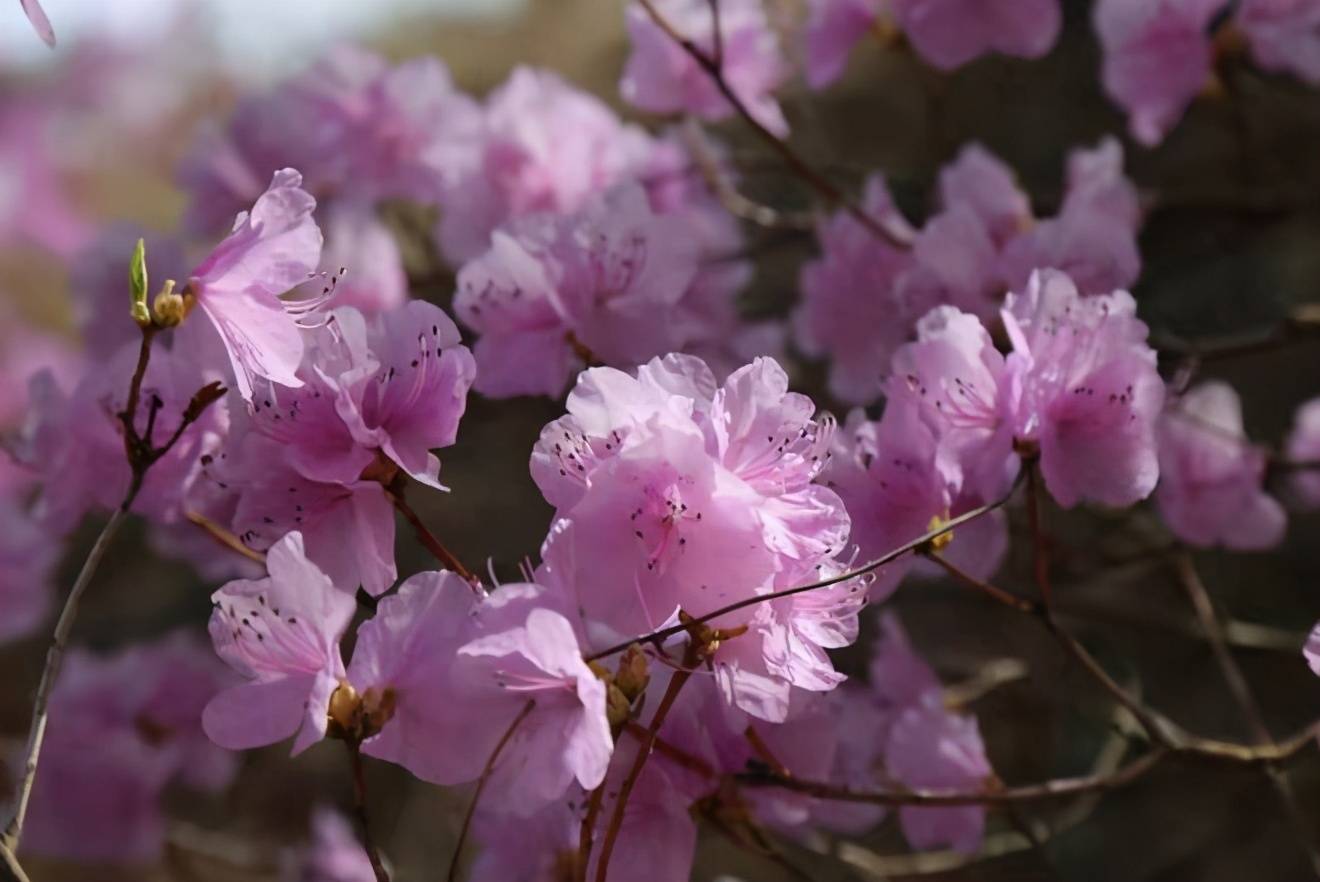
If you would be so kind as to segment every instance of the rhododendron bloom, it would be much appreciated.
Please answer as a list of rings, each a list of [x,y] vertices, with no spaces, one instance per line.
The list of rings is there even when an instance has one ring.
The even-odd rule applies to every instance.
[[[801,303],[793,316],[796,344],[810,357],[830,356],[830,391],[846,402],[865,403],[877,398],[893,350],[907,340],[912,325],[932,304],[896,287],[896,278],[913,264],[911,254],[878,237],[843,210],[818,225],[817,236],[823,255],[804,264],[800,273]],[[887,225],[905,228],[907,224],[894,206],[882,178],[873,175],[867,182],[862,207],[871,217],[882,219]]]
[[[632,3],[627,9],[627,23],[632,49],[619,88],[624,99],[640,109],[658,113],[688,112],[704,119],[719,120],[734,115],[734,107],[716,85],[712,77],[640,4]],[[721,75],[733,93],[761,125],[780,136],[788,133],[788,123],[772,93],[788,78],[788,68],[760,0],[726,0],[719,5]],[[711,58],[717,44],[711,7],[703,0],[654,0],[654,7],[675,30]]]
[[[869,423],[862,412],[854,411],[841,431],[836,434],[834,453],[824,479],[843,499],[852,521],[852,537],[863,560],[875,559],[929,532],[937,524],[982,503],[974,493],[961,491],[961,474],[955,465],[938,457],[939,441],[934,428],[925,421],[907,399],[901,398],[890,401],[880,422]],[[1008,539],[1003,515],[996,510],[956,529],[950,545],[939,552],[976,578],[987,578],[997,569],[1007,551]],[[882,600],[918,561],[906,555],[881,570],[870,591],[873,602]]]
[[[1298,408],[1294,418],[1294,425],[1288,437],[1285,450],[1289,461],[1300,464],[1320,463],[1320,397],[1306,402]],[[1320,508],[1320,470],[1309,468],[1298,468],[1290,478],[1291,486],[1298,501],[1307,509]]]
[[[1129,127],[1134,138],[1146,146],[1156,145],[1174,127],[1196,95],[1205,87],[1211,74],[1212,48],[1208,29],[1213,18],[1225,5],[1226,0],[1098,0],[1093,11],[1094,23],[1104,54],[1102,77],[1106,92],[1129,114]]]
[[[0,645],[30,633],[44,620],[52,601],[50,581],[58,558],[58,547],[45,534],[41,527],[7,495],[0,497]]]
[[[989,51],[1028,58],[1037,58],[1046,54],[1057,40],[1063,22],[1059,0],[892,0],[894,16],[899,27],[919,54],[934,66],[943,70],[954,69]]]
[[[675,320],[681,299],[696,276],[699,243],[680,215],[654,215],[640,186],[628,185],[591,200],[580,212],[569,216],[531,215],[494,232],[491,249],[460,271],[454,309],[462,322],[481,334],[474,349],[479,367],[478,390],[490,395],[544,394],[558,396],[574,372],[583,366],[584,350],[605,363],[630,366],[685,343],[682,323]]]
[[[254,378],[262,378],[293,388],[303,383],[295,374],[304,349],[298,320],[323,299],[285,300],[281,296],[310,280],[320,262],[322,235],[311,215],[316,201],[301,188],[302,176],[290,168],[276,172],[268,189],[254,204],[250,212],[238,215],[232,232],[191,275],[187,288],[217,329],[229,355],[239,393],[251,402]]]
[[[1287,518],[1282,506],[1262,489],[1267,463],[1265,451],[1251,444],[1244,432],[1240,400],[1231,387],[1218,381],[1201,384],[1170,405],[1161,419],[1159,437],[1160,482],[1155,497],[1164,520],[1180,539],[1198,546],[1222,545],[1237,550],[1264,549],[1276,545],[1283,539]]]
[[[231,446],[232,454],[215,469],[216,478],[241,496],[234,518],[235,529],[254,547],[266,547],[286,532],[298,530],[304,535],[308,554],[336,583],[346,588],[362,584],[372,595],[382,593],[395,580],[393,510],[380,482],[393,467],[437,488],[440,463],[431,450],[453,444],[475,370],[471,354],[459,344],[457,327],[437,306],[415,300],[368,323],[356,310],[346,307],[332,311],[323,327],[308,335],[306,355],[298,374],[304,385],[291,391],[270,385],[260,389],[243,438]]]
[[[1014,449],[1038,449],[1044,481],[1056,501],[1067,508],[1084,499],[1110,505],[1127,505],[1150,494],[1158,474],[1153,428],[1163,399],[1163,386],[1155,367],[1155,354],[1145,342],[1146,328],[1135,316],[1135,302],[1125,291],[1083,298],[1065,274],[1050,270],[1034,272],[1025,293],[1010,295],[1002,315],[1014,352],[1006,359],[995,350],[987,333],[973,318],[946,307],[931,312],[919,326],[917,340],[896,353],[890,393],[915,399],[939,428],[942,447],[962,471],[966,487],[987,500],[1002,495],[1016,470]]]
[[[595,194],[622,180],[644,157],[650,141],[640,128],[625,126],[602,101],[568,84],[554,73],[519,66],[486,100],[482,123],[465,151],[446,170],[441,217],[435,233],[444,256],[454,265],[476,257],[491,246],[490,233],[509,219],[533,212],[573,212]]]
[[[804,34],[805,78],[812,88],[819,89],[838,79],[842,74],[849,54],[854,46],[869,33],[882,9],[882,0],[809,0],[809,15]]]
[[[448,572],[422,574],[407,581],[396,595],[383,599],[376,617],[361,628],[348,678],[368,708],[388,707],[380,732],[364,742],[364,752],[402,764],[421,778],[449,785],[477,779],[504,734],[518,721],[490,779],[487,801],[525,815],[562,796],[574,780],[589,790],[602,781],[614,746],[605,714],[605,685],[585,663],[571,622],[546,602],[543,587],[527,584],[505,585],[479,602],[464,579]]]
[[[555,534],[544,553],[548,561],[561,560],[557,578],[570,590],[588,623],[618,635],[640,634],[664,624],[681,609],[693,615],[807,580],[844,547],[849,519],[835,493],[813,482],[827,458],[833,422],[813,419],[814,405],[804,396],[787,392],[787,377],[774,361],[762,358],[734,372],[720,388],[702,361],[674,354],[641,367],[636,378],[606,367],[584,371],[568,400],[569,415],[546,426],[532,458],[532,476],[568,527]],[[729,663],[720,678],[748,711],[774,718],[785,713],[783,673],[801,674],[805,688],[831,688],[834,678],[807,673],[819,668],[820,657],[784,645],[811,631],[770,627],[785,610],[752,608],[716,621],[722,627],[750,624],[757,633],[726,642],[714,661]],[[750,652],[762,639],[790,650],[784,653]],[[770,667],[786,665],[778,677]]]
[[[355,603],[351,594],[338,589],[306,556],[302,536],[295,532],[281,539],[266,554],[269,577],[258,580],[237,580],[215,591],[209,629],[217,654],[249,681],[218,694],[207,705],[201,718],[207,735],[219,745],[236,750],[272,744],[296,734],[293,750],[297,754],[325,736],[329,699],[345,675],[338,644],[354,613]]]
[[[1291,73],[1312,86],[1320,86],[1320,3],[1315,0],[1243,0],[1235,11],[1234,22],[1246,37],[1254,60],[1265,70]]]
[[[1320,676],[1320,624],[1317,624],[1312,630],[1308,636],[1303,651],[1305,657],[1313,672]]]

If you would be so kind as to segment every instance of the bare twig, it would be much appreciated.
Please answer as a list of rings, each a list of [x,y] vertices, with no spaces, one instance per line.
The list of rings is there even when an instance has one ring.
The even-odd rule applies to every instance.
[[[531,712],[536,704],[529,699],[510,724],[494,748],[483,769],[465,813],[446,877],[449,882],[456,882],[462,853],[481,796],[497,761],[521,724]]]
[[[377,882],[390,882],[390,876],[384,865],[378,848],[373,838],[369,816],[365,775],[359,741],[355,739],[346,739],[345,743],[350,760],[353,783],[355,809],[363,836],[363,846],[369,860]]]
[[[421,544],[446,568],[459,575],[473,587],[474,592],[480,593],[480,579],[460,561],[425,525],[417,514],[405,500],[401,487],[389,486],[384,489],[388,497],[396,509],[408,521]]]
[[[788,166],[831,204],[839,206],[872,233],[899,248],[907,248],[911,244],[908,237],[873,217],[845,195],[839,188],[818,172],[783,139],[777,136],[755,117],[729,84],[716,60],[688,37],[680,33],[663,15],[651,0],[637,0],[656,25],[682,48],[710,77],[716,87],[737,113],[769,147],[775,151]]]
[[[193,511],[186,511],[185,518],[199,527],[218,543],[224,547],[254,562],[264,565],[266,558],[265,554],[249,547],[245,544],[231,531],[218,524],[201,513]]]
[[[623,651],[635,643],[649,643],[657,645],[671,637],[688,630],[691,624],[701,624],[742,609],[764,602],[828,587],[867,575],[903,556],[919,549],[959,527],[1004,505],[1016,489],[1016,483],[1003,498],[970,510],[945,522],[927,533],[859,567],[819,581],[741,600],[695,618],[692,622],[660,629],[601,650],[586,657],[585,661],[594,661]]]

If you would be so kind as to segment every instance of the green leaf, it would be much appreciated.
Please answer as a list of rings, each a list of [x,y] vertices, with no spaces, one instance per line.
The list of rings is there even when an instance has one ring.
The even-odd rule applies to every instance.
[[[147,302],[149,284],[145,258],[145,243],[143,239],[139,238],[133,253],[130,264],[129,275],[131,298],[130,315],[139,325],[144,326],[151,324],[151,317]]]

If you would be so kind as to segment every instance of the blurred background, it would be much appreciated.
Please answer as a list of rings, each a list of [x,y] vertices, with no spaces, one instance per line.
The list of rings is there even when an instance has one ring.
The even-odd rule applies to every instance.
[[[117,0],[45,0],[61,43],[53,53],[36,41],[16,2],[0,3],[0,289],[11,329],[31,327],[74,343],[66,253],[77,243],[34,243],[25,186],[53,186],[63,209],[90,229],[121,220],[163,232],[176,227],[185,201],[173,182],[179,159],[203,119],[226,119],[238,96],[297,72],[337,42],[361,42],[395,60],[435,53],[464,89],[483,95],[519,64],[550,67],[634,119],[617,98],[617,82],[627,50],[622,3],[611,0]],[[1320,94],[1295,81],[1236,64],[1221,72],[1222,92],[1197,101],[1182,124],[1154,151],[1125,142],[1127,167],[1149,207],[1140,242],[1144,269],[1134,292],[1153,333],[1164,338],[1204,339],[1269,333],[1298,305],[1320,300]],[[947,75],[930,70],[901,46],[857,50],[843,82],[819,94],[791,85],[782,95],[798,146],[840,183],[855,189],[868,171],[882,169],[909,218],[923,216],[937,171],[968,141],[981,141],[1011,165],[1042,215],[1058,207],[1066,151],[1124,131],[1125,122],[1099,89],[1099,57],[1085,0],[1066,0],[1065,36],[1042,61],[984,58]],[[987,855],[973,862],[951,855],[912,857],[891,824],[856,842],[787,843],[787,855],[814,879],[1091,880],[1227,882],[1310,879],[1307,859],[1270,784],[1260,772],[1178,761],[1103,799],[1026,808],[1024,814],[1054,831],[1039,848],[1022,848],[1012,818],[993,817]],[[932,663],[977,714],[997,773],[1010,784],[1086,772],[1122,757],[1125,739],[1106,698],[1079,677],[1040,627],[951,584],[908,584],[890,603]],[[1050,512],[1061,607],[1084,642],[1146,700],[1200,735],[1250,741],[1166,558],[1167,536],[1151,511],[1141,507],[1120,516]],[[201,880],[277,878],[282,852],[304,840],[312,808],[352,801],[342,752],[324,743],[293,761],[283,746],[245,754],[236,784],[222,797],[181,796],[169,806],[169,846],[159,866],[89,868],[32,859],[33,880]],[[505,574],[538,548],[551,514],[526,474],[526,459],[542,425],[561,413],[562,404],[541,398],[494,402],[473,396],[457,445],[442,456],[450,494],[415,494],[417,511],[466,561],[491,561]],[[1276,736],[1292,732],[1320,715],[1320,682],[1299,659],[1301,637],[1320,615],[1320,519],[1297,514],[1282,551],[1261,555],[1198,553],[1197,564],[1222,611],[1246,624],[1238,654]],[[204,631],[212,586],[185,565],[153,555],[141,531],[128,533],[110,554],[84,606],[74,642],[105,650],[183,627]],[[436,878],[447,864],[465,794],[421,785],[395,766],[370,765],[377,836],[405,879]],[[1203,365],[1202,376],[1226,378],[1242,394],[1250,437],[1279,444],[1299,403],[1318,392],[1320,341],[1302,341]],[[797,267],[816,250],[810,233],[748,230],[758,269],[742,305],[749,317],[783,317],[797,298]],[[38,636],[0,646],[0,737],[20,744],[45,644]],[[732,146],[749,196],[785,208],[807,208],[810,195],[734,122],[716,128]],[[706,828],[693,878],[770,882],[791,876]],[[415,294],[448,305],[453,278],[401,229]],[[1310,750],[1289,769],[1304,816],[1320,826],[1320,759]],[[820,365],[793,357],[796,386],[833,410]],[[1031,566],[1020,540],[997,582],[1013,589],[1028,586]],[[71,545],[56,584],[65,592],[97,525],[87,523]],[[863,640],[838,659],[842,671],[863,676],[874,622],[868,618]],[[400,576],[432,566],[400,528]],[[27,373],[7,332],[0,337],[6,387]],[[779,5],[787,22],[802,11],[787,0]],[[1027,535],[1020,512],[1014,511],[1014,538]]]

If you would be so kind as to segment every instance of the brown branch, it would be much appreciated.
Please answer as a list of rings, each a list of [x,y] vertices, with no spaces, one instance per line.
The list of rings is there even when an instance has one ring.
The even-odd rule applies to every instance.
[[[355,739],[346,739],[345,743],[350,759],[353,783],[355,809],[363,836],[363,846],[369,860],[377,882],[390,882],[390,876],[384,865],[378,848],[372,834],[367,803],[367,793],[365,775],[359,741]]]
[[[626,806],[633,790],[654,747],[658,732],[678,696],[682,687],[691,676],[693,666],[699,659],[692,643],[685,654],[683,667],[674,672],[647,730],[645,739],[639,744],[635,758],[620,788],[602,846],[595,876],[596,882],[606,882],[610,859],[623,823]]]
[[[478,779],[472,797],[466,810],[446,877],[449,882],[456,882],[462,853],[481,796],[497,761],[521,724],[535,707],[535,701],[528,700],[498,741],[486,763]]]
[[[942,568],[957,581],[982,593],[999,603],[1021,612],[1037,615],[1041,610],[1037,602],[1019,596],[972,576],[946,560],[940,553],[932,551],[923,551],[923,556]]]
[[[1208,639],[1222,675],[1235,701],[1241,710],[1258,743],[1269,746],[1275,745],[1262,711],[1240,667],[1227,645],[1209,594],[1200,578],[1189,552],[1183,551],[1175,559],[1180,581]],[[1277,763],[1266,763],[1265,773],[1278,794],[1300,844],[1307,854],[1316,875],[1320,877],[1320,847],[1317,843],[1313,825],[1307,821],[1286,777]]]
[[[752,787],[772,787],[801,793],[820,799],[891,806],[941,806],[986,805],[993,806],[1046,801],[1117,789],[1140,779],[1172,753],[1167,749],[1157,748],[1114,773],[1086,775],[1072,778],[1060,778],[1034,785],[967,791],[916,790],[904,789],[880,790],[859,790],[843,786],[782,776],[765,772],[746,772],[735,775],[737,782]]]
[[[1034,549],[1033,562],[1035,578],[1044,608],[1048,610],[1052,601],[1052,594],[1050,585],[1047,541],[1041,525],[1039,508],[1042,482],[1038,473],[1038,460],[1033,458],[1024,462],[1027,477],[1026,508]]]
[[[908,237],[873,217],[845,195],[839,188],[818,172],[784,140],[773,133],[753,115],[729,84],[716,60],[689,38],[679,32],[660,12],[651,0],[637,0],[652,21],[705,71],[716,87],[737,113],[769,147],[775,151],[788,166],[831,204],[840,207],[872,233],[895,247],[903,249],[910,247]]]
[[[457,574],[467,581],[476,593],[480,594],[480,579],[470,570],[428,529],[417,514],[405,500],[401,486],[385,486],[385,492],[397,511],[404,516],[413,529],[416,536],[423,546],[446,568]]]

